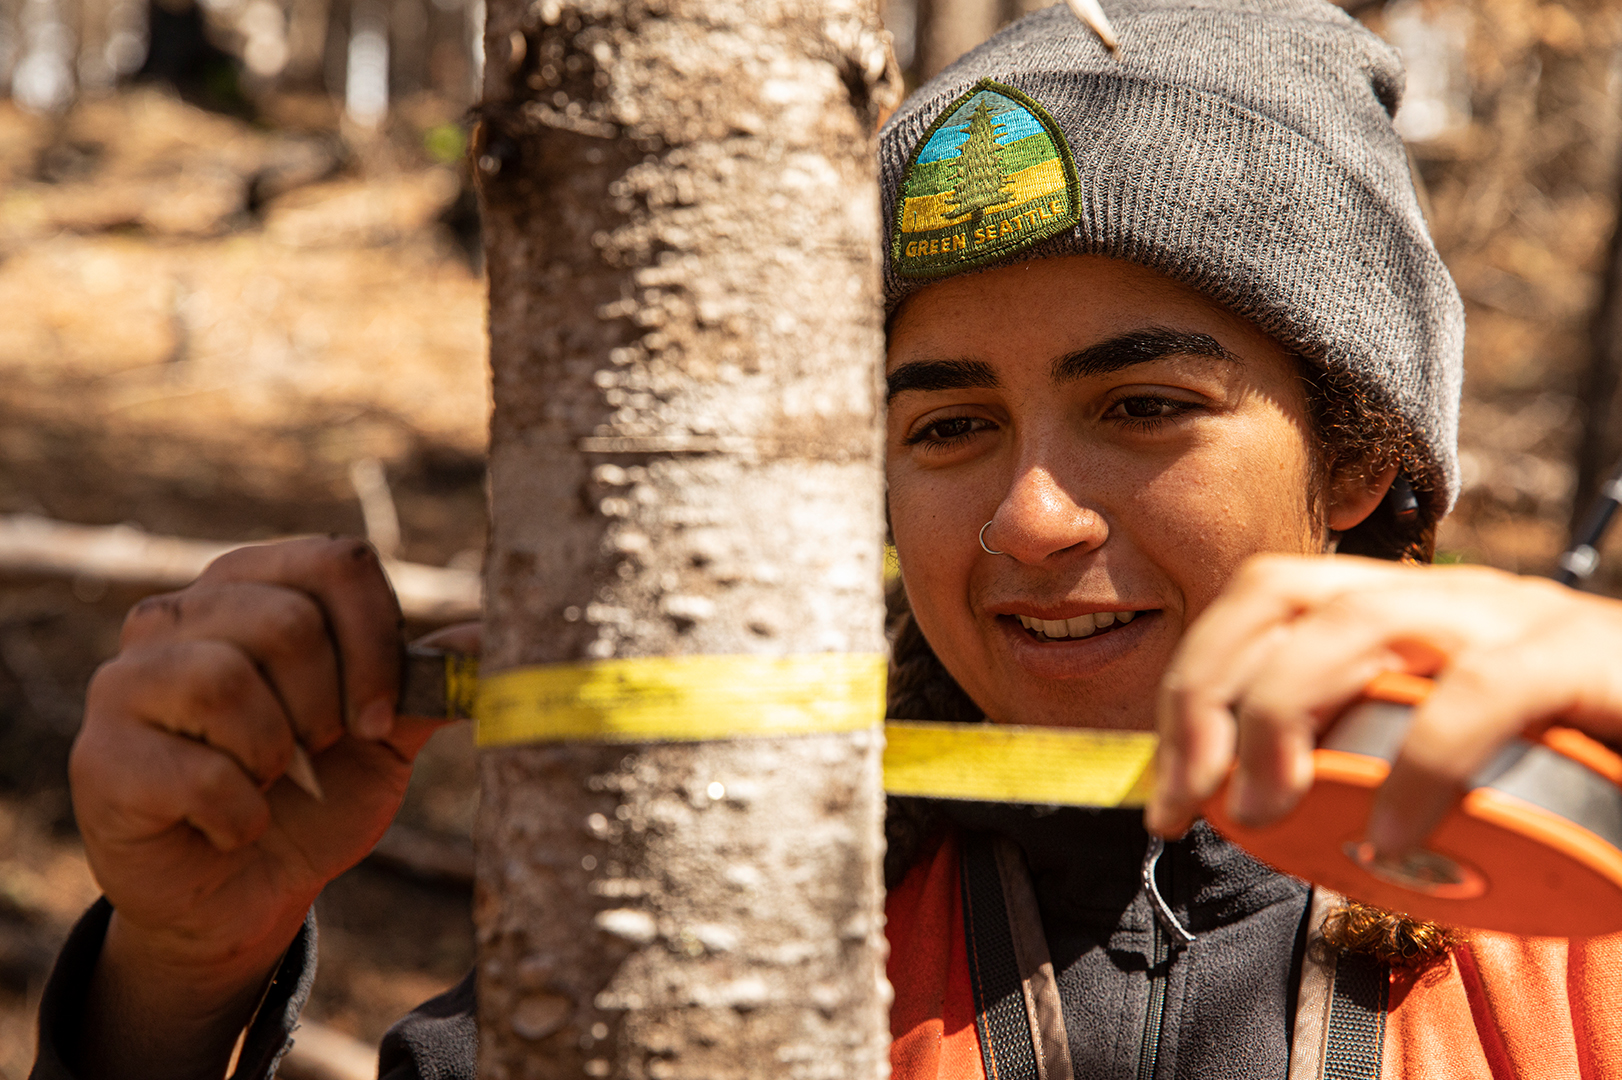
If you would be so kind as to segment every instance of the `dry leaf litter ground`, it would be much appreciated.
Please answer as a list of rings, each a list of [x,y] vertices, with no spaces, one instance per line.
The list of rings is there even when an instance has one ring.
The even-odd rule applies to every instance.
[[[297,533],[364,530],[349,466],[367,457],[383,463],[398,508],[406,560],[476,567],[484,545],[483,454],[487,408],[483,285],[465,241],[465,198],[459,164],[439,164],[423,151],[423,137],[455,119],[429,101],[416,102],[384,137],[347,137],[313,108],[314,124],[253,126],[200,111],[154,89],[83,103],[58,123],[27,116],[0,102],[0,394],[0,513],[32,513],[83,524],[132,523],[154,533],[244,541]],[[0,1076],[24,1077],[33,1053],[33,1012],[56,945],[96,892],[75,840],[63,769],[89,673],[115,649],[122,614],[142,593],[94,580],[0,579]],[[335,882],[320,902],[322,973],[309,1015],[374,1045],[393,1018],[462,977],[473,957],[466,885],[420,880],[371,861]],[[473,810],[472,753],[465,730],[436,736],[401,818],[420,830],[466,844]]]

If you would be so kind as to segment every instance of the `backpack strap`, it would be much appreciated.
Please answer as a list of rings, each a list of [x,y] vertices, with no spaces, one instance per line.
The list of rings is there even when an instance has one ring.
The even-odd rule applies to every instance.
[[[1292,1038],[1288,1080],[1378,1080],[1382,1066],[1390,977],[1389,967],[1366,955],[1332,953],[1322,945],[1322,928],[1326,917],[1344,901],[1339,894],[1314,886]]]
[[[964,836],[961,878],[965,936],[982,1058],[987,1080],[1074,1080],[1057,986],[1036,901],[1022,851],[1008,839],[971,834]]]
[[[1036,897],[1023,851],[1012,841],[1002,837],[996,842],[995,850],[1013,944],[1020,974],[1022,993],[1036,1051],[1038,1074],[1041,1080],[1074,1080],[1061,1002]]]

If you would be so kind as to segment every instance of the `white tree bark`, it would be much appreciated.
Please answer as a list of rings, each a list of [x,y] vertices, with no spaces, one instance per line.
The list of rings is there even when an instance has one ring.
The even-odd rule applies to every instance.
[[[484,669],[684,654],[882,653],[879,230],[872,132],[893,71],[870,1],[664,0],[658,3],[496,0],[489,8],[485,118],[476,145],[487,231],[496,408],[492,441],[493,514]],[[506,1077],[879,1077],[885,1065],[887,993],[882,977],[880,740],[877,731],[685,743],[563,743],[486,751],[476,911],[480,942],[481,1073]]]

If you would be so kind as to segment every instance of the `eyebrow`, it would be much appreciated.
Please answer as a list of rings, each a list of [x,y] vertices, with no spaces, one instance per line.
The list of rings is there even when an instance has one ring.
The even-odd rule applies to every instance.
[[[1158,327],[1149,327],[1126,333],[1058,358],[1051,364],[1051,378],[1056,384],[1106,374],[1174,354],[1206,356],[1231,361],[1238,359],[1210,335]],[[982,361],[958,359],[914,361],[903,364],[887,376],[887,403],[904,391],[933,391],[959,389],[993,389],[1000,385],[994,367]]]
[[[906,391],[933,391],[970,388],[983,389],[996,388],[999,384],[994,369],[986,362],[971,360],[930,360],[908,362],[899,367],[887,376],[887,402]]]
[[[1204,356],[1230,361],[1239,360],[1215,339],[1207,334],[1179,331],[1161,327],[1151,327],[1129,332],[1058,358],[1051,365],[1051,378],[1058,383],[1106,374],[1175,354]]]

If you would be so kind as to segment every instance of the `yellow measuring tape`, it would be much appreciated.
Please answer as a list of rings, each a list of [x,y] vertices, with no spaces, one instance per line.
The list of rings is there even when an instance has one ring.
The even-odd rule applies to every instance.
[[[703,655],[623,659],[511,669],[481,679],[473,712],[480,747],[575,739],[614,741],[678,741],[852,731],[875,726],[883,720],[886,661],[881,655],[828,653],[776,657]]]
[[[892,720],[885,723],[884,788],[891,795],[1106,807],[1143,806],[1152,790],[1156,736],[1149,732],[975,724],[947,724]]]
[[[699,656],[640,658],[511,669],[480,678],[476,658],[421,649],[409,655],[401,703],[402,713],[474,717],[478,746],[495,747],[550,741],[678,741],[851,731],[879,726],[884,713],[886,660],[881,655]],[[887,793],[907,796],[1108,807],[1143,805],[1152,787],[1156,736],[1143,732],[930,723],[890,719],[885,724],[884,780]]]

